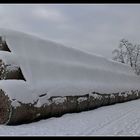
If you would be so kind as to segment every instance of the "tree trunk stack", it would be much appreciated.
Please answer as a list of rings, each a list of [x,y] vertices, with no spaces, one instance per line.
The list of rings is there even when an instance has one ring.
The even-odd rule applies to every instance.
[[[48,100],[46,97],[46,94],[42,93],[34,103],[30,103],[26,104],[21,102],[16,99],[11,99],[3,89],[0,89],[0,124],[15,125],[19,124],[28,123],[42,119],[45,119],[51,117],[57,117],[62,115],[66,113],[71,113],[84,111],[94,109],[99,107],[113,104],[118,103],[120,103],[140,98],[140,91],[137,90],[133,91],[134,90],[124,92],[108,94],[101,94],[96,92],[90,93],[84,94],[86,95],[72,96],[67,96],[63,97],[59,96],[55,96],[51,97]],[[22,72],[22,71],[19,66],[15,65],[8,64],[4,64],[3,60],[0,60],[0,80],[13,79],[18,79],[26,81]],[[1,51],[7,51],[11,52],[6,43],[6,42],[2,43],[1,41],[0,50]],[[38,104],[42,98],[46,98],[46,102],[39,105]],[[13,102],[16,100],[17,103],[18,101],[19,106],[14,107]]]

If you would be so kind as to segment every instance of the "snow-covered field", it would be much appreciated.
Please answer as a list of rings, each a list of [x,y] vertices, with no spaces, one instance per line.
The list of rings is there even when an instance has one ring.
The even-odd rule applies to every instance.
[[[0,125],[0,135],[15,135],[13,136],[20,135],[26,135],[56,136],[69,136],[67,135],[74,136],[76,135],[81,136],[86,136],[93,135],[91,136],[100,135],[98,136],[105,135],[116,135],[131,135],[129,136],[136,135],[140,135],[140,108],[139,110],[140,103],[140,99],[137,100],[113,105],[99,108],[91,111],[89,111],[78,113],[68,114],[61,116],[63,117],[56,118],[52,118],[29,124],[27,124],[16,126],[8,126]]]

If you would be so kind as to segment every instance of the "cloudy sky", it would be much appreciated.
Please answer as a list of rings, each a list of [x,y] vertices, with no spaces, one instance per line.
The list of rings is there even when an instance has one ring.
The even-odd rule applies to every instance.
[[[17,5],[11,4],[12,5],[4,4],[6,5],[0,4],[0,28],[8,28],[21,31],[27,32],[48,39],[61,43],[70,47],[79,48],[93,53],[97,53],[105,56],[106,57],[111,58],[113,49],[118,47],[119,41],[123,38],[128,39],[130,42],[140,44],[140,4],[135,5],[129,4],[101,4],[66,4],[41,4],[43,5],[37,4],[21,4],[23,5],[15,4]]]

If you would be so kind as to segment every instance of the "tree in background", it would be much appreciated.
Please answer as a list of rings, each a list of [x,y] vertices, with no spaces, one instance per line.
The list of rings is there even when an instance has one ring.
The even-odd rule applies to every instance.
[[[116,49],[112,52],[114,56],[113,59],[113,60],[123,63],[130,65],[133,69],[137,75],[140,75],[140,45],[135,45],[137,44],[133,45],[132,43],[128,42],[128,40],[122,39],[120,42],[118,49]]]

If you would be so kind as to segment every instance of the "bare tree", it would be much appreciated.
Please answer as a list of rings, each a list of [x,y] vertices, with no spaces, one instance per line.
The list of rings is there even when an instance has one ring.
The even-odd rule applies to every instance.
[[[128,64],[133,68],[137,75],[138,74],[139,76],[140,72],[140,45],[134,45],[131,43],[127,41],[129,40],[122,39],[120,42],[118,49],[116,49],[112,52],[115,56],[114,55],[113,60],[123,63]]]

